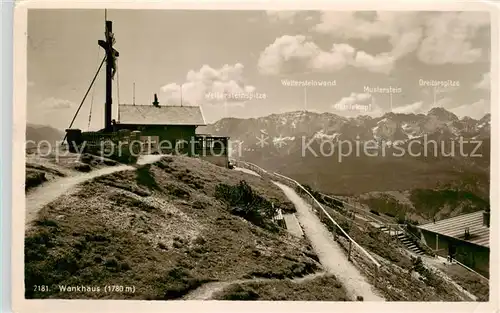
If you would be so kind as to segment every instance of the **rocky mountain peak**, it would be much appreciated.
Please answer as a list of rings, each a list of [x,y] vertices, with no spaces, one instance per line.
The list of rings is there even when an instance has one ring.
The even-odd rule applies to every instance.
[[[443,121],[456,121],[460,119],[454,114],[441,107],[434,107],[436,108],[432,108],[427,114],[427,116],[433,116],[437,118],[438,120]]]

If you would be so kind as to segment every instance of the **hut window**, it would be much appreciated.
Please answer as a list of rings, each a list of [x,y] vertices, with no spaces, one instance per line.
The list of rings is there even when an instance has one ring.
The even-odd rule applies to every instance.
[[[206,148],[212,148],[213,146],[213,138],[206,138]]]

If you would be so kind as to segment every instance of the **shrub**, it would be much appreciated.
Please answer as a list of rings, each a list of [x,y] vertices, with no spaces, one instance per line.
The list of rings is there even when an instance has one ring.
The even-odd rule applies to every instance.
[[[250,186],[244,181],[240,181],[238,185],[232,186],[224,184],[220,184],[216,186],[215,195],[216,199],[220,200],[228,204],[230,212],[235,215],[239,216],[256,225],[271,230],[276,230],[276,226],[269,221],[276,213],[276,208],[274,208],[271,202],[254,192]]]
[[[145,187],[149,190],[154,189],[160,189],[151,170],[151,164],[147,164],[147,165],[140,166],[136,171],[136,181],[137,185]]]
[[[338,222],[338,223],[341,228],[346,232],[349,233],[351,226],[351,222],[343,219]],[[344,233],[338,228],[336,228],[337,232],[338,235],[343,236],[345,237]]]
[[[259,296],[251,287],[246,287],[248,286],[243,287],[239,284],[238,284],[231,286],[224,290],[222,295],[220,296],[221,300],[256,300],[260,297]]]
[[[88,164],[78,162],[72,167],[76,170],[82,172],[90,172],[92,169],[90,165]]]
[[[95,157],[92,155],[88,153],[83,153],[80,158],[80,161],[83,163],[87,164],[91,164]]]
[[[174,185],[168,185],[167,188],[169,192],[169,194],[175,197],[180,198],[186,199],[190,199],[191,195],[190,195],[189,191],[185,190],[182,188],[178,186]]]
[[[195,289],[208,280],[203,279],[199,279],[191,276],[191,274],[185,269],[181,267],[175,267],[167,272],[160,280],[159,283],[164,291],[162,299],[166,300],[179,298],[186,294],[191,290]]]
[[[196,200],[195,200],[192,205],[193,208],[201,210],[202,209],[206,208],[208,205],[208,204],[202,201]]]

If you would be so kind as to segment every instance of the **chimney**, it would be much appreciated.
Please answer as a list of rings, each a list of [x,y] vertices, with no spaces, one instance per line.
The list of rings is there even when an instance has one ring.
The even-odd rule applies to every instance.
[[[483,226],[485,226],[489,228],[490,226],[490,209],[486,209],[483,213]]]
[[[155,92],[154,96],[154,100],[152,104],[156,107],[160,107],[158,100],[157,94]]]

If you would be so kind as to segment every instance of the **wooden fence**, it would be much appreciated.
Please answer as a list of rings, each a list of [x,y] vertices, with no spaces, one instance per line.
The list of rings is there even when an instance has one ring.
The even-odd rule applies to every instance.
[[[348,241],[348,259],[351,260],[351,255],[354,249],[358,251],[361,256],[373,266],[375,274],[375,278],[376,280],[381,264],[366,250],[353,239],[349,235],[331,216],[322,205],[306,188],[296,181],[288,177],[275,172],[269,172],[252,163],[238,160],[231,160],[236,166],[248,169],[253,171],[264,177],[280,182],[296,190],[299,189],[301,195],[305,196],[311,206],[322,222],[325,222],[333,227],[333,231],[334,239],[337,240],[337,233],[340,232]]]

